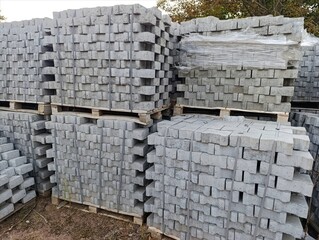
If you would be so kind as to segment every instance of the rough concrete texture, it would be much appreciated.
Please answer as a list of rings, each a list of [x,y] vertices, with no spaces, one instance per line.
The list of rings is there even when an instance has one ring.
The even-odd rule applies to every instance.
[[[302,46],[303,56],[298,73],[298,77],[295,82],[295,89],[293,99],[295,101],[319,101],[319,90],[318,92],[319,84],[319,39],[317,39],[318,43],[312,45],[306,46]]]
[[[290,102],[294,92],[294,81],[298,74],[299,61],[302,56],[300,49],[301,35],[303,28],[303,19],[295,19],[280,17],[265,16],[244,19],[220,20],[213,17],[201,18],[181,23],[179,33],[182,39],[179,43],[180,52],[179,57],[177,92],[177,104],[199,107],[225,107],[249,110],[258,110],[272,112],[290,112]],[[289,40],[295,41],[293,45]],[[267,53],[263,50],[267,48]]]
[[[109,120],[101,118],[97,120],[81,117],[70,114],[62,114],[52,115],[50,122],[47,122],[46,127],[51,130],[53,137],[52,141],[53,149],[48,151],[52,152],[54,159],[54,166],[50,165],[50,169],[56,169],[55,176],[50,179],[57,184],[53,191],[53,196],[70,201],[107,209],[112,210],[122,211],[128,214],[135,214],[142,217],[144,213],[143,207],[146,200],[145,190],[147,182],[145,178],[145,172],[148,168],[146,161],[146,154],[150,151],[147,141],[147,136],[155,129],[156,125],[143,126],[138,124],[131,120],[122,120],[118,118],[113,120]]]
[[[32,170],[32,164],[24,164],[17,166],[10,166],[7,163],[7,168],[0,172],[0,221],[7,216],[13,212],[16,208],[17,204],[25,203],[29,201],[35,197],[34,184],[34,178],[29,176]],[[1,138],[0,148],[3,149],[10,144],[13,146],[13,144],[8,142],[6,137]],[[8,150],[2,152],[2,154],[9,155],[12,150],[8,149]],[[11,161],[7,159],[3,161]],[[20,152],[18,151],[20,158]],[[5,171],[9,169],[9,171]]]
[[[156,125],[142,126],[127,120],[90,119],[73,115],[69,113],[52,115],[52,121],[35,114],[0,111],[0,195],[0,219],[14,210],[14,203],[25,203],[35,197],[34,184],[39,192],[50,190],[54,185],[53,196],[80,203],[142,216],[146,212],[150,212],[148,224],[183,239],[252,239],[254,234],[260,239],[283,239],[298,238],[303,234],[299,218],[305,218],[308,208],[304,198],[311,195],[312,184],[308,175],[303,173],[311,169],[313,160],[307,151],[309,141],[303,129],[266,122],[242,121],[241,117],[232,121],[223,121],[217,118],[205,117],[179,117],[170,122],[161,122],[158,133],[148,136],[156,129]],[[297,76],[297,69],[300,57],[299,44],[302,38],[303,20],[268,16],[223,21],[213,17],[195,19],[179,24],[173,23],[156,8],[147,9],[139,5],[122,6],[70,10],[54,13],[53,19],[42,19],[0,24],[0,86],[0,100],[11,100],[36,103],[49,102],[61,105],[124,111],[149,111],[169,104],[169,93],[175,96],[179,104],[206,107],[229,107],[242,109],[286,112],[290,111],[290,101],[294,91],[293,83]],[[264,44],[250,50],[258,52],[258,58],[264,48],[279,52],[280,57],[270,56],[271,61],[255,61],[246,56],[254,65],[219,63],[193,67],[188,65],[218,56],[216,50],[209,53],[187,52],[179,38],[187,39],[188,35],[208,37],[228,37],[227,31],[237,32],[247,29],[265,39],[277,38],[295,41],[290,45],[271,46]],[[317,151],[314,143],[317,133],[311,121],[311,144],[311,152]],[[228,44],[219,43],[226,56],[231,52]],[[231,45],[233,50],[242,50],[245,44]],[[31,164],[34,169],[35,178],[30,177]],[[20,157],[14,149],[19,150],[26,158]],[[276,142],[275,154],[271,153]],[[306,60],[302,67],[310,65]]]
[[[311,212],[317,221],[319,221],[319,187],[317,179],[318,179],[319,163],[319,158],[318,154],[319,148],[319,136],[318,138],[319,130],[319,118],[318,114],[309,113],[303,112],[292,112],[290,115],[290,120],[293,126],[296,126],[301,128],[305,128],[310,139],[310,146],[309,151],[314,159],[314,165],[311,174],[312,180],[314,181],[315,185],[312,197],[312,207]]]
[[[297,128],[272,122],[245,120],[240,117],[231,117],[224,119],[202,115],[187,115],[172,118],[172,121],[163,121],[158,124],[158,132],[153,134],[148,137],[149,144],[155,146],[155,150],[147,154],[147,162],[152,165],[146,172],[146,178],[152,181],[146,188],[146,195],[151,198],[145,203],[145,211],[151,213],[147,220],[148,225],[158,228],[167,234],[176,236],[182,239],[254,239],[276,239],[301,238],[304,233],[300,218],[307,218],[308,206],[305,197],[311,196],[313,184],[309,175],[298,169],[311,170],[313,159],[309,153],[294,142],[294,138],[303,139],[305,145],[309,144],[309,138],[299,136],[305,136],[305,132]],[[304,159],[297,156],[304,153]],[[295,161],[285,161],[287,157]]]
[[[1,158],[7,160],[9,166],[21,168],[19,166],[27,163],[31,163],[34,169],[38,191],[42,193],[51,189],[53,185],[49,183],[49,178],[53,173],[51,170],[49,173],[46,165],[54,160],[51,158],[47,158],[46,149],[51,148],[51,144],[43,140],[43,136],[46,136],[50,134],[45,128],[45,124],[47,117],[38,114],[17,112],[5,111],[0,111],[0,136],[10,139],[12,145],[12,142],[16,150],[1,153]],[[19,150],[24,156],[20,157]],[[24,171],[23,166],[20,170]]]
[[[136,4],[136,5],[105,7],[87,9],[69,10],[54,13],[54,25],[53,34],[55,38],[54,50],[57,54],[55,65],[57,69],[56,82],[57,95],[52,98],[54,103],[87,107],[97,107],[109,110],[135,111],[147,111],[169,105],[169,93],[172,87],[170,82],[173,60],[171,53],[173,46],[170,40],[172,36],[170,29],[171,21],[169,17],[162,15],[161,11],[154,8],[148,9]]]
[[[1,73],[0,78],[0,99],[6,101],[11,100],[36,103],[46,102],[50,102],[50,97],[53,93],[50,87],[50,83],[52,74],[46,74],[47,70],[52,68],[50,63],[53,63],[54,53],[51,51],[53,38],[50,33],[51,25],[51,19],[46,18],[44,19],[35,19],[16,22],[0,23],[0,36],[1,40],[0,47],[0,69]]]

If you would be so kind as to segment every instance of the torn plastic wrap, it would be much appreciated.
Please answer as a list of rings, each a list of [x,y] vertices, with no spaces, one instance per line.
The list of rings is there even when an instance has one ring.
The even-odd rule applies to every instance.
[[[300,48],[298,43],[290,40],[287,40],[285,36],[268,36],[266,37],[251,33],[245,32],[234,33],[230,32],[228,33],[221,34],[214,36],[205,36],[197,34],[184,37],[180,42],[180,64],[179,69],[187,71],[196,68],[217,68],[224,66],[265,69],[287,69],[289,60],[300,60],[301,56]]]

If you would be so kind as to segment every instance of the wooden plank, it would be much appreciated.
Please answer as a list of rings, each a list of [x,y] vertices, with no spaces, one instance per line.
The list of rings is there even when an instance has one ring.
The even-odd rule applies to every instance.
[[[51,113],[51,104],[47,103],[39,103],[29,102],[9,101],[0,101],[0,110],[9,111],[19,112],[32,113],[43,115],[50,115]]]
[[[168,110],[168,107],[159,108],[148,112],[137,113],[133,112],[122,112],[112,111],[95,108],[88,108],[67,106],[63,105],[64,106],[52,104],[51,106],[52,110],[52,114],[54,114],[66,112],[70,113],[71,112],[77,114],[86,114],[87,117],[90,117],[95,119],[99,118],[103,118],[106,116],[114,116],[115,118],[122,117],[134,117],[138,120],[136,122],[144,125],[148,125],[153,119],[157,120],[162,119],[163,114],[161,113]]]
[[[165,236],[166,240],[167,238],[171,240],[179,240],[181,239],[175,236],[163,233],[162,231],[154,227],[148,227],[148,232],[150,232],[152,237],[156,238],[157,239],[163,239]]]
[[[204,114],[218,116],[222,117],[231,116],[240,116],[249,117],[264,118],[268,118],[271,120],[283,123],[288,122],[289,114],[290,113],[282,112],[272,112],[256,110],[250,110],[240,109],[230,108],[214,107],[208,108],[195,106],[177,105],[174,108],[174,115],[180,115],[189,113],[194,114]]]
[[[52,113],[51,110],[51,104],[39,104],[38,107],[38,112],[43,115],[50,115]]]
[[[52,191],[51,192],[51,188],[50,190],[42,192],[38,191],[37,194],[40,196],[45,197],[49,197],[50,196]]]
[[[53,196],[52,195],[51,200],[52,204],[57,206],[58,208],[61,204],[64,207],[68,207],[83,211],[97,214],[109,217],[115,219],[132,223],[139,225],[143,225],[145,221],[145,220],[144,216],[138,216],[138,215],[121,211],[118,212],[117,210],[104,208],[100,208],[96,206],[74,202],[68,200],[57,198]]]
[[[277,122],[282,123],[284,123],[288,122],[289,114],[277,114]]]
[[[220,113],[219,116],[222,117],[230,116],[230,110],[228,109],[220,109]]]
[[[97,109],[92,109],[92,115],[96,117],[98,117],[102,115],[102,111]]]

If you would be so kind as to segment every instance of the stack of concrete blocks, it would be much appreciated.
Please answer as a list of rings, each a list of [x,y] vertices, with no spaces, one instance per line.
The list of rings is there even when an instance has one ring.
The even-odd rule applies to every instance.
[[[0,136],[9,138],[14,145],[16,149],[20,150],[23,155],[27,157],[27,162],[33,166],[35,175],[36,185],[36,189],[39,193],[43,194],[51,189],[53,185],[50,181],[50,176],[55,173],[48,170],[48,163],[52,162],[54,158],[48,158],[46,155],[46,150],[53,148],[48,141],[51,137],[50,133],[45,128],[46,117],[41,115],[29,113],[16,112],[4,111],[0,111]]]
[[[295,90],[293,98],[293,101],[309,101],[309,102],[313,101],[317,102],[319,99],[319,38],[318,40],[318,44],[302,46],[303,56],[300,66],[298,77],[295,83]]]
[[[32,164],[27,162],[26,156],[21,156],[20,151],[15,149],[13,143],[10,143],[6,137],[0,137],[0,220],[4,219],[7,216],[14,212],[18,205],[24,204],[36,197],[36,194],[34,188],[35,183],[34,178],[30,176],[30,173],[33,169]]]
[[[173,106],[176,102],[177,98],[180,94],[177,91],[177,85],[182,83],[180,81],[180,80],[178,76],[178,71],[177,66],[179,66],[179,52],[178,47],[180,39],[179,32],[180,25],[178,23],[174,22],[173,22],[170,29],[173,34],[171,40],[171,41],[173,44],[173,49],[172,53],[173,61],[173,67],[174,65],[172,72],[172,84],[171,99],[171,103]]]
[[[144,202],[147,200],[145,190],[146,186],[149,182],[145,179],[145,172],[149,167],[146,160],[146,155],[150,150],[147,142],[147,138],[150,132],[155,132],[156,123],[145,126],[136,123],[130,119],[118,117],[119,118],[109,117],[108,119],[100,118],[98,120],[81,117],[71,114],[62,113],[51,116],[51,121],[46,123],[46,127],[51,130],[53,147],[48,153],[54,157],[54,163],[49,164],[49,170],[55,170],[55,175],[51,176],[51,181],[57,184],[53,189],[52,194],[56,198],[118,212],[140,217],[144,214]]]
[[[138,5],[122,5],[110,7],[101,7],[88,9],[70,10],[54,13],[54,32],[55,38],[54,49],[58,56],[54,63],[57,67],[56,84],[57,96],[53,98],[52,103],[59,105],[86,107],[93,107],[107,110],[131,112],[149,111],[167,106],[169,102],[169,93],[171,89],[170,79],[172,74],[171,69],[173,61],[171,55],[173,45],[170,41],[172,34],[170,30],[171,21],[169,17],[162,16],[162,12],[155,8],[148,9]]]
[[[292,125],[295,126],[304,127],[307,131],[307,133],[310,139],[310,146],[309,150],[315,161],[314,162],[313,171],[311,172],[313,181],[315,185],[312,197],[312,205],[311,213],[314,218],[315,216],[315,221],[319,221],[319,187],[318,180],[319,174],[318,176],[319,168],[319,155],[318,157],[319,149],[319,137],[318,139],[319,131],[319,115],[310,113],[302,112],[292,112],[290,115],[290,120]]]
[[[179,35],[183,38],[180,42],[179,78],[182,83],[177,85],[177,90],[183,95],[176,100],[178,104],[197,107],[224,107],[248,110],[257,110],[271,112],[290,112],[290,102],[294,92],[294,80],[298,75],[298,65],[301,58],[300,43],[302,39],[303,23],[303,18],[294,18],[265,16],[240,19],[220,20],[214,17],[199,18],[186,22],[181,22]]]
[[[158,124],[158,132],[150,135],[147,142],[156,148],[147,155],[147,162],[152,165],[146,172],[146,178],[153,181],[146,187],[146,195],[152,197],[145,203],[145,211],[151,213],[146,221],[148,225],[160,230],[164,233],[182,239],[263,239],[267,240],[290,239],[297,239],[303,236],[303,229],[300,218],[307,219],[308,209],[306,198],[312,195],[313,184],[309,175],[300,173],[299,169],[310,170],[314,160],[308,151],[309,145],[309,139],[304,128],[299,128],[272,122],[249,120],[238,117],[221,118],[203,115],[186,115],[175,117],[170,121],[163,121]]]
[[[51,19],[36,19],[17,22],[0,23],[0,36],[1,40],[0,45],[0,101],[15,101],[35,103],[49,103],[51,95],[55,94],[54,85],[55,69],[53,63],[54,55],[52,47],[53,39],[51,35]]]

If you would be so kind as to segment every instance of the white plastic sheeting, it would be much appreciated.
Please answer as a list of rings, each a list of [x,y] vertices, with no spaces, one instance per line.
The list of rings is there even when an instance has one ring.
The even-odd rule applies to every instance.
[[[314,36],[314,35],[307,33],[306,30],[303,33],[303,41],[301,42],[301,46],[310,46],[319,45],[319,38]]]
[[[182,39],[180,43],[180,64],[179,68],[185,70],[201,67],[202,68],[212,68],[222,66],[235,66],[248,68],[269,69],[287,69],[288,61],[290,59],[295,59],[297,53],[300,55],[299,44],[291,40],[287,40],[285,36],[281,35],[267,36],[261,36],[256,34],[243,31],[244,32],[229,32],[212,36],[205,36],[197,34],[187,36]]]

